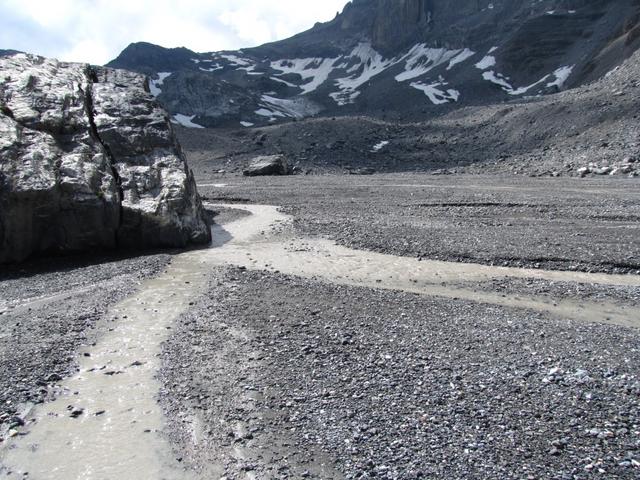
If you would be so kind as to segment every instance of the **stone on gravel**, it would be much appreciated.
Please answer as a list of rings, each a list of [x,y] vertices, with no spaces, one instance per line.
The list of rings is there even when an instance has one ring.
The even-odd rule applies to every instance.
[[[283,155],[271,155],[269,156],[260,156],[253,159],[243,172],[244,176],[265,176],[286,175],[290,175],[292,171]]]
[[[351,175],[372,175],[376,173],[375,169],[371,167],[364,167],[362,168],[358,168],[349,170],[348,173]]]
[[[77,418],[83,414],[84,413],[84,409],[80,407],[72,407],[74,408],[70,408],[70,416],[73,418]]]
[[[210,242],[210,230],[193,178],[164,110],[154,101],[144,77],[137,74],[80,64],[60,62],[36,56],[22,54],[0,59],[0,229],[0,262],[21,261],[33,254],[122,247],[183,247],[191,243]]]
[[[50,383],[60,381],[62,380],[62,378],[59,374],[53,373],[49,375],[48,375],[46,379],[44,380],[48,383]]]

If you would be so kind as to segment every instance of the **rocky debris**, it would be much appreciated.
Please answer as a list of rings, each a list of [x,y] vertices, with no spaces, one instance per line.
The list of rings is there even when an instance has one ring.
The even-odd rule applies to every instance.
[[[243,171],[244,176],[276,176],[289,175],[293,172],[283,155],[271,155],[269,156],[263,156],[255,157],[247,167]]]
[[[71,418],[77,418],[83,415],[84,411],[84,408],[76,406],[70,406],[68,407],[69,415]]]
[[[197,130],[179,129],[178,134],[188,154],[192,167],[198,164],[210,171],[224,169],[228,172],[240,172],[248,160],[256,156],[277,152],[285,155],[290,162],[305,171],[321,174],[329,173],[342,174],[346,169],[373,168],[378,172],[428,172],[511,175],[538,177],[567,177],[594,176],[585,167],[601,168],[607,166],[618,169],[614,177],[636,175],[639,170],[640,146],[640,124],[637,120],[637,106],[640,95],[640,53],[636,52],[628,61],[604,78],[588,85],[549,96],[512,100],[507,103],[469,107],[425,121],[414,122],[390,112],[381,118],[348,115],[329,118],[316,118],[261,128],[257,130],[219,129]],[[624,90],[625,96],[612,96],[611,91]],[[374,146],[389,142],[379,151],[372,151]]]
[[[376,172],[375,168],[371,167],[354,168],[348,167],[350,168],[346,168],[347,173],[351,175],[372,175],[376,173]]]
[[[169,417],[168,433],[182,446],[187,465],[205,466],[210,461],[223,466],[227,478],[240,478],[247,463],[259,478],[304,478],[389,479],[445,478],[452,479],[591,478],[592,473],[606,478],[637,479],[640,463],[637,439],[640,409],[639,341],[636,329],[555,319],[528,311],[491,306],[471,302],[428,298],[406,293],[340,286],[266,272],[229,269],[223,274],[212,272],[210,289],[197,306],[181,318],[163,351],[162,404]],[[197,416],[202,434],[197,444],[191,440],[192,418]],[[241,422],[252,438],[230,435]],[[234,453],[240,451],[246,456],[243,464]]]
[[[635,157],[627,157],[620,162],[617,162],[610,165],[599,165],[595,163],[591,163],[587,166],[578,168],[577,171],[578,175],[583,178],[589,175],[595,175],[599,176],[610,175],[612,176],[617,175],[625,175],[631,178],[636,177],[640,175],[640,164]]]
[[[127,72],[56,61],[35,56],[21,54],[0,58],[0,235],[0,262],[22,261],[30,255],[46,252],[66,252],[102,248],[118,248],[183,247],[191,243],[210,242],[210,232],[193,178],[164,110],[153,100],[144,77]]]

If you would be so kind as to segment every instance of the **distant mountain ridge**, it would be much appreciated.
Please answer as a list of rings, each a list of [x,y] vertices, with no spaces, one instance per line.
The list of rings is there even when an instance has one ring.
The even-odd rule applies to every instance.
[[[640,45],[640,0],[397,0],[352,0],[336,18],[285,40],[238,51],[196,53],[185,48],[169,49],[146,43],[132,44],[107,66],[142,72],[150,76],[150,89],[174,116],[174,121],[190,127],[245,126],[261,125],[316,115],[368,114],[396,118],[426,118],[465,105],[480,105],[551,93],[583,84],[603,76],[631,55]]]
[[[22,52],[15,50],[8,50],[0,49],[0,57],[10,56],[13,55],[17,54],[22,53]]]

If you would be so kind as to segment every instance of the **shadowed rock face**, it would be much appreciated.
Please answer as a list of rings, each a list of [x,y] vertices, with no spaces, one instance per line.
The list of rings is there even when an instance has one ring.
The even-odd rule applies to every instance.
[[[409,43],[414,39],[419,37],[419,32],[427,29],[431,19],[432,14],[428,0],[379,0],[375,16],[375,21],[372,30],[371,36],[373,44],[383,51],[393,51]]]
[[[601,15],[616,4],[616,0],[544,0],[536,2],[529,0],[353,0],[336,20],[344,31],[354,33],[359,30],[370,38],[374,47],[385,53],[391,53],[396,49],[418,42],[434,42],[453,47],[458,46],[469,46],[480,41],[498,37],[505,31],[515,29],[550,12],[557,14],[571,12]],[[618,7],[626,7],[629,2],[618,2]]]
[[[183,247],[192,243],[210,242],[210,232],[192,174],[188,168],[164,111],[151,97],[144,77],[134,73],[60,62],[34,56],[16,55],[0,58],[0,262],[20,261],[33,254],[45,252],[67,252],[99,248],[116,248]]]

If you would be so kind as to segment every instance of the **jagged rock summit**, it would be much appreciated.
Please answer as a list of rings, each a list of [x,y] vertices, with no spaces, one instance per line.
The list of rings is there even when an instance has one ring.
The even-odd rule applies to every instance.
[[[21,261],[33,254],[45,252],[68,252],[100,248],[183,247],[192,243],[210,242],[210,230],[195,183],[165,112],[150,94],[146,78],[136,73],[81,64],[65,63],[30,55],[20,54],[0,58],[0,262]]]
[[[365,114],[393,119],[424,119],[467,105],[486,105],[553,93],[582,85],[602,77],[619,65],[640,46],[640,0],[353,0],[332,20],[285,40],[239,51],[196,53],[184,48],[170,49],[144,43],[132,44],[108,65],[148,74],[152,78],[151,90],[173,115],[173,121],[188,127],[242,126],[250,127],[318,115],[332,116]]]

